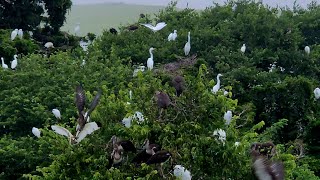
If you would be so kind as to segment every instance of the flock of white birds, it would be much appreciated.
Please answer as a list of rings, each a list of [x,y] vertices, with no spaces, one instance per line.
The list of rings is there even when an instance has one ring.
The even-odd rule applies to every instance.
[[[70,139],[70,144],[72,139],[78,143],[87,135],[91,133],[99,128],[95,122],[89,123],[89,116],[86,125],[90,126],[90,132],[82,131],[84,133],[77,133],[76,137],[74,136],[66,129],[56,125],[50,127],[57,133],[66,136]],[[126,128],[131,127],[132,121],[136,121],[140,123],[144,121],[144,117],[141,112],[136,111],[134,115],[124,118],[122,122]],[[191,179],[191,173],[182,166],[177,164],[174,168],[174,175],[179,178],[183,180],[187,180]],[[150,29],[155,33],[160,30],[164,28],[167,24],[164,22],[160,22],[154,26],[151,24],[140,24]],[[213,136],[216,136],[218,140],[224,143],[226,139],[226,133],[223,129],[218,129],[213,132]],[[153,52],[156,48],[150,47],[149,52],[150,56],[147,61],[147,66],[148,70],[152,70],[154,66]],[[184,47],[184,51],[185,57],[189,55],[191,49],[190,32],[188,32],[187,42]],[[21,40],[23,37],[23,33],[22,29],[14,29],[11,34],[11,39],[12,41],[18,36]],[[215,94],[220,90],[220,78],[224,75],[218,74],[216,78],[217,79],[216,84],[211,90],[212,93]],[[226,125],[230,125],[232,118],[232,111],[228,110],[223,116]],[[174,30],[172,34],[171,32],[168,37],[168,41],[175,41],[178,36],[177,31],[178,30]],[[18,55],[14,55],[14,59],[11,62],[11,69],[15,69],[18,63],[17,59]],[[133,76],[137,76],[138,71],[145,72],[145,66],[140,66],[133,71]],[[80,41],[80,46],[86,51],[91,42]],[[61,119],[61,112],[57,109],[52,109],[52,112],[57,119]],[[41,133],[39,129],[33,126],[32,132],[35,136],[39,138]],[[314,91],[315,99],[320,99],[320,88],[316,88]],[[77,23],[75,29],[75,34],[78,35],[80,34],[80,23]],[[45,45],[46,48],[54,48],[53,43],[48,41]],[[2,64],[2,68],[8,69],[8,65],[4,63],[4,57],[1,58]],[[310,47],[306,45],[304,49],[306,54],[310,55]],[[246,44],[243,44],[240,50],[242,53],[246,53]],[[270,73],[276,67],[275,62],[273,63],[270,68]],[[228,91],[223,91],[224,96],[228,95]],[[235,141],[235,146],[237,146],[241,143]],[[132,97],[132,91],[130,91],[130,100]],[[85,61],[84,59],[82,64],[85,65]],[[130,104],[129,102],[126,103]]]

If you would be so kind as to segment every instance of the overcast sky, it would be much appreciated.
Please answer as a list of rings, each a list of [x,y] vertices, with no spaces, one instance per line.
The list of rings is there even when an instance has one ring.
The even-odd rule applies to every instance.
[[[74,5],[83,4],[88,4],[109,3],[121,3],[119,2],[130,4],[154,5],[166,6],[167,5],[172,1],[170,0],[72,0]],[[191,8],[202,9],[213,4],[212,3],[213,1],[215,2],[222,3],[226,0],[180,0],[178,2],[178,7],[181,8],[185,8],[187,3],[189,3],[189,7]],[[277,3],[281,6],[288,6],[292,8],[294,0],[263,0],[263,2],[271,6],[276,6]],[[303,7],[307,7],[305,6],[313,0],[297,0],[297,2]],[[320,1],[320,0],[315,0],[319,3]]]

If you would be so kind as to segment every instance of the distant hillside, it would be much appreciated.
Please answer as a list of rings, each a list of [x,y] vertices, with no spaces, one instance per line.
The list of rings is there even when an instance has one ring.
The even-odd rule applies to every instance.
[[[71,10],[67,16],[67,20],[66,24],[62,28],[63,31],[69,31],[70,33],[74,33],[74,28],[77,22],[80,22],[81,32],[84,36],[87,32],[92,32],[99,35],[103,33],[103,29],[108,29],[111,27],[117,27],[121,24],[125,24],[130,23],[136,21],[139,17],[139,13],[157,13],[161,9],[165,7],[159,6],[152,6],[134,5],[130,5],[119,3],[108,3],[106,4],[84,5],[74,5]]]

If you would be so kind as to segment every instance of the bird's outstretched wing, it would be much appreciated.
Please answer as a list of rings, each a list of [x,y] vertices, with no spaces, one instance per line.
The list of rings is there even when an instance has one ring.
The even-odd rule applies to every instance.
[[[167,24],[164,22],[159,22],[156,26],[155,28],[158,30],[160,30],[166,26]]]
[[[85,118],[86,119],[88,118],[94,109],[95,109],[99,102],[102,92],[100,89],[97,94],[93,100],[90,105],[90,107]]]
[[[70,131],[65,128],[62,127],[57,125],[52,125],[51,127],[54,132],[61,135],[65,136],[69,138],[73,136],[70,132]]]
[[[84,127],[77,136],[76,138],[77,143],[79,143],[88,135],[99,129],[99,128],[96,122],[92,122],[85,124],[85,126]]]
[[[86,97],[82,86],[81,84],[77,86],[76,89],[76,104],[79,114],[84,110],[85,103]]]
[[[140,24],[148,28],[153,30],[155,27],[153,25],[149,24],[144,24],[142,23]]]

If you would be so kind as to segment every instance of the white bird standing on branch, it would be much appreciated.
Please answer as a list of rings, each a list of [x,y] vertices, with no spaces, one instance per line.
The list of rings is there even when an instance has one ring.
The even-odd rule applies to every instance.
[[[191,178],[191,174],[190,171],[189,171],[182,166],[180,165],[176,165],[174,168],[174,177],[175,175],[178,179],[183,180],[191,180],[192,176]]]
[[[320,88],[315,88],[314,93],[316,99],[319,99],[320,97]]]
[[[168,39],[168,41],[175,41],[175,40],[177,37],[177,30],[174,30],[174,32],[169,34]]]
[[[23,37],[23,30],[21,29],[18,30],[18,35],[21,40]]]
[[[306,54],[308,54],[309,56],[310,52],[310,47],[309,46],[305,46],[304,51],[305,49]]]
[[[142,23],[140,24],[150,29],[154,32],[156,32],[164,28],[167,24],[164,22],[158,22],[160,23],[156,24],[156,26],[154,26],[151,24],[146,24]]]
[[[13,41],[16,37],[18,34],[18,29],[16,29],[12,31],[11,36],[11,40]]]
[[[186,57],[188,55],[191,49],[190,38],[190,32],[188,32],[188,40],[185,45],[184,48],[184,52]]]
[[[47,42],[47,44],[46,42],[44,46],[47,48],[54,48],[54,46],[52,42]]]
[[[40,135],[41,133],[39,129],[35,127],[32,128],[32,132],[36,137],[40,138]]]
[[[215,94],[219,91],[220,87],[220,77],[224,75],[220,74],[218,74],[217,77],[217,81],[216,85],[212,88],[211,92]]]
[[[242,53],[245,53],[246,49],[246,45],[244,44],[243,44],[240,50],[241,50]]]
[[[57,109],[52,109],[52,112],[57,119],[61,119],[61,114],[59,110]]]
[[[156,49],[152,47],[149,49],[150,57],[149,59],[148,57],[147,64],[148,70],[152,70],[154,65],[153,56],[153,55],[152,51]]]
[[[17,55],[14,55],[14,58],[12,62],[11,63],[11,69],[15,69],[17,66],[17,62],[18,64],[17,59]]]
[[[232,111],[228,110],[224,115],[224,120],[226,121],[225,124],[228,125],[231,123],[232,117]]]
[[[7,69],[8,69],[8,65],[4,63],[4,59],[5,58],[1,57],[2,64],[2,68]]]

